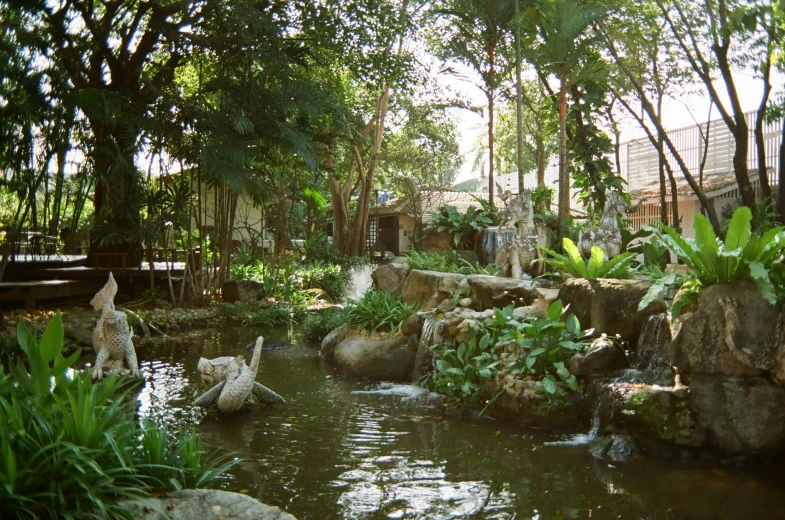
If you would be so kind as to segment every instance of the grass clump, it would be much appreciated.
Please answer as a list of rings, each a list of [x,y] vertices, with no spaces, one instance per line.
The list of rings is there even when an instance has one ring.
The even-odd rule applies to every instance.
[[[303,324],[302,331],[303,338],[308,344],[315,345],[320,345],[323,339],[333,330],[340,326],[344,321],[341,311],[330,309],[329,310],[317,312],[310,315]]]
[[[397,296],[389,292],[369,289],[360,300],[349,299],[344,314],[345,321],[350,327],[365,330],[372,334],[376,332],[388,332],[391,336],[397,333],[405,320],[419,308],[419,303],[405,304],[401,296]]]
[[[452,250],[439,253],[422,252],[414,251],[409,252],[408,264],[411,269],[463,274],[476,274],[497,275],[499,271],[495,264],[491,264],[486,267],[471,263]]]
[[[175,436],[146,421],[141,425],[133,420],[136,404],[127,385],[113,377],[95,383],[88,372],[67,374],[79,355],[79,350],[67,358],[62,355],[63,329],[58,313],[50,322],[39,344],[21,320],[18,327],[18,342],[25,354],[23,361],[9,365],[9,374],[0,365],[0,518],[131,518],[132,510],[126,505],[120,506],[120,501],[142,502],[152,492],[207,485],[236,463],[224,457],[206,456],[196,434],[187,431]]]

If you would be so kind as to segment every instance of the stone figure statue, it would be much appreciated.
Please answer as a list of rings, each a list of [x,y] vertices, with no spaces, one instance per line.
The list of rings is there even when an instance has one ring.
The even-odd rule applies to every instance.
[[[516,230],[516,238],[501,246],[497,254],[496,262],[503,276],[510,276],[516,279],[520,279],[524,272],[536,276],[542,273],[543,265],[539,262],[534,262],[543,255],[536,244],[540,244],[547,247],[548,243],[547,229],[543,224],[535,222],[531,190],[525,190],[513,197],[510,191],[503,192],[497,184],[502,200],[507,204],[502,214],[502,227],[512,228]]]
[[[285,399],[273,391],[255,381],[262,350],[264,338],[260,336],[256,341],[250,366],[246,365],[243,356],[231,357],[221,357],[210,360],[201,357],[197,365],[204,384],[212,387],[195,400],[195,404],[204,407],[208,407],[215,404],[221,413],[231,413],[239,410],[246,402],[251,400],[251,394],[258,400],[266,404],[285,403]]]
[[[128,323],[126,313],[115,310],[114,299],[118,288],[111,271],[107,283],[94,297],[90,302],[94,309],[102,312],[93,331],[93,346],[97,354],[95,365],[92,369],[92,379],[101,379],[108,374],[117,374],[124,375],[129,373],[134,377],[141,377],[132,338],[134,333]]]
[[[595,227],[588,227],[580,236],[578,247],[583,257],[590,258],[592,246],[598,247],[604,252],[606,260],[621,254],[622,236],[616,217],[626,218],[628,214],[636,212],[646,199],[639,200],[635,206],[628,206],[621,195],[617,192],[606,189],[606,200],[599,226]]]

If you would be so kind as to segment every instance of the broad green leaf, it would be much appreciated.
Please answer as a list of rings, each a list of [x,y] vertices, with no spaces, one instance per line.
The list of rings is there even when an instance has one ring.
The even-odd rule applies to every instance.
[[[761,262],[756,261],[749,264],[750,276],[755,282],[764,299],[773,305],[776,305],[777,301],[775,290],[770,278],[767,270]]]
[[[574,314],[570,314],[567,318],[566,323],[566,329],[570,334],[575,335],[580,331],[580,323],[578,319]]]
[[[748,242],[751,236],[751,224],[752,214],[749,207],[741,206],[734,212],[730,221],[725,241],[725,250],[743,249]]]
[[[466,353],[467,349],[467,345],[465,343],[461,343],[458,348],[457,351],[457,356],[460,360],[464,360],[465,358]]]
[[[710,223],[707,218],[700,214],[696,214],[694,218],[693,228],[695,232],[695,242],[697,246],[697,255],[703,265],[703,273],[715,281],[719,279],[719,272],[720,268],[718,260],[719,247],[716,236]]]
[[[64,333],[59,310],[50,321],[42,337],[39,348],[43,360],[47,363],[51,362],[55,357],[62,350]]]
[[[550,394],[554,394],[557,390],[557,386],[555,380],[550,376],[546,376],[542,381],[542,386],[544,391]]]
[[[17,327],[17,338],[19,345],[28,356],[34,355],[36,348],[35,339],[33,335],[27,327],[25,320],[20,318]]]
[[[567,255],[573,266],[574,270],[572,274],[577,274],[578,277],[589,278],[588,271],[584,261],[576,245],[570,239],[565,237],[563,240],[563,247]]]
[[[622,272],[626,270],[628,265],[633,261],[635,254],[629,252],[625,252],[609,260],[602,268],[599,277],[618,278],[623,277]]]
[[[487,378],[491,377],[492,373],[492,370],[488,368],[482,368],[484,369],[480,369],[478,373],[480,377],[487,379]]]
[[[481,350],[485,350],[489,345],[491,341],[491,337],[489,333],[486,333],[481,339],[479,343],[479,346]]]
[[[457,368],[451,367],[446,370],[446,373],[454,375],[461,377],[464,377],[465,375],[464,371],[461,370]]]
[[[638,306],[639,313],[645,309],[662,294],[664,293],[668,285],[675,284],[676,280],[676,273],[669,273],[652,284],[645,296],[641,300]]]
[[[564,362],[557,362],[553,363],[553,365],[556,369],[557,374],[562,380],[566,380],[569,377],[570,373],[568,369],[564,366]]]
[[[577,391],[579,384],[577,379],[574,375],[570,374],[568,378],[565,381],[569,388],[573,390],[573,391]]]
[[[561,300],[557,299],[548,307],[547,311],[547,315],[548,319],[555,321],[560,320],[563,312],[563,305]]]
[[[587,271],[588,278],[595,278],[599,277],[602,273],[602,268],[605,258],[604,252],[598,246],[593,246],[591,249],[591,253]]]

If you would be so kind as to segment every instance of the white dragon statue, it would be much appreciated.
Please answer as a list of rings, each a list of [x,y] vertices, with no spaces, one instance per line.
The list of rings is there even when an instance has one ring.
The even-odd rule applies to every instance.
[[[542,273],[543,264],[534,260],[542,257],[542,253],[537,244],[547,247],[548,243],[548,235],[546,226],[535,221],[531,190],[524,190],[514,198],[509,190],[503,192],[497,183],[501,199],[507,204],[503,214],[503,221],[500,227],[514,228],[516,232],[516,238],[500,246],[496,262],[503,276],[509,276],[519,280],[525,272],[536,276]]]
[[[197,366],[201,374],[203,383],[211,388],[196,399],[195,404],[204,407],[208,407],[215,404],[219,412],[230,413],[240,410],[246,402],[251,400],[251,394],[258,400],[266,404],[286,403],[285,399],[275,392],[255,381],[261,356],[264,338],[260,336],[256,341],[250,366],[246,365],[245,360],[242,356],[232,357],[226,356],[213,359],[200,358]]]
[[[639,200],[635,206],[628,206],[620,193],[607,189],[605,190],[606,200],[599,226],[595,227],[589,227],[581,234],[578,245],[581,255],[586,258],[590,257],[592,247],[596,246],[602,250],[606,259],[610,259],[620,254],[622,245],[622,235],[617,220],[617,216],[625,219],[628,214],[636,212],[646,199]]]
[[[107,283],[93,298],[90,302],[94,309],[102,312],[93,331],[93,347],[97,354],[95,365],[92,369],[92,379],[102,379],[105,375],[112,374],[124,375],[128,373],[134,377],[141,377],[132,338],[133,332],[127,321],[126,313],[115,310],[114,301],[118,288],[111,271]]]

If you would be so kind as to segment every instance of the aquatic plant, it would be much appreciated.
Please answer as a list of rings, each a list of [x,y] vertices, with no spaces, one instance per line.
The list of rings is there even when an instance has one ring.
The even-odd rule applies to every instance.
[[[136,404],[129,396],[130,388],[113,376],[95,383],[87,372],[66,375],[81,352],[76,352],[67,358],[62,355],[63,329],[58,313],[50,322],[39,343],[21,320],[17,330],[18,341],[25,354],[25,361],[10,366],[7,374],[0,366],[0,515],[4,518],[131,518],[131,510],[119,501],[142,501],[151,491],[208,485],[236,463],[225,456],[204,455],[204,451],[192,433],[183,433],[178,440],[148,422],[141,426],[133,420]]]
[[[397,333],[406,319],[419,308],[419,303],[405,304],[401,296],[397,296],[387,291],[380,291],[372,289],[367,291],[360,300],[349,299],[344,313],[345,322],[351,327],[367,331],[371,333],[380,332],[388,332],[392,335]]]
[[[570,277],[595,279],[600,278],[614,278],[621,279],[630,277],[629,266],[633,260],[635,255],[629,252],[622,253],[607,261],[604,253],[599,247],[593,246],[589,260],[583,259],[575,243],[568,238],[563,238],[563,244],[564,254],[560,254],[543,246],[537,245],[541,250],[547,253],[550,257],[539,260],[552,267],[563,276]]]

